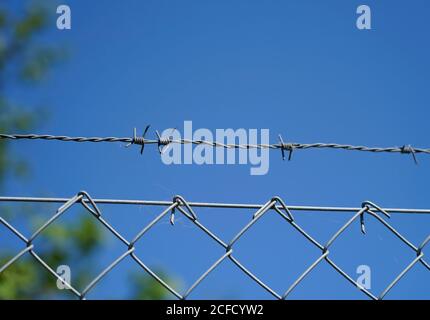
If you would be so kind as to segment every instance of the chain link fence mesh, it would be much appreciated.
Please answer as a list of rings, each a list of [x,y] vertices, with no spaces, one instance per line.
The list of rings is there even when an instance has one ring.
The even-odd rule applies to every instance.
[[[4,225],[6,231],[21,241],[24,248],[0,267],[0,275],[24,256],[29,255],[57,280],[61,281],[78,299],[86,299],[88,293],[102,281],[104,277],[117,267],[126,257],[130,257],[142,269],[178,299],[185,299],[224,261],[229,261],[256,283],[276,299],[287,299],[295,289],[318,265],[325,263],[342,276],[355,290],[359,290],[371,299],[383,299],[417,263],[421,264],[430,272],[430,265],[424,258],[423,250],[430,241],[430,234],[420,244],[414,244],[393,227],[386,220],[392,211],[415,212],[420,210],[408,209],[385,209],[371,202],[364,202],[360,208],[308,207],[315,211],[355,211],[354,215],[334,233],[332,237],[325,243],[320,243],[307,231],[297,223],[292,212],[299,208],[289,207],[280,197],[274,197],[261,206],[249,205],[249,209],[254,207],[255,211],[249,222],[235,234],[233,238],[227,241],[222,239],[200,221],[195,209],[199,207],[217,207],[217,204],[193,203],[189,202],[180,196],[175,196],[172,202],[164,202],[148,201],[143,204],[163,206],[161,213],[142,229],[132,239],[127,239],[114,228],[104,217],[96,202],[103,202],[92,198],[88,193],[83,191],[69,199],[63,199],[64,202],[48,220],[44,223],[29,237],[24,236],[19,230],[4,218],[0,216],[0,224]],[[123,252],[107,266],[80,291],[64,280],[37,252],[37,246],[33,243],[49,226],[53,224],[73,206],[80,205],[90,214],[110,233],[123,244]],[[173,225],[178,214],[189,220],[194,227],[198,229],[218,246],[222,248],[224,253],[184,292],[179,292],[139,258],[136,252],[136,244],[157,224],[165,217],[170,215],[170,223]],[[309,265],[285,292],[277,292],[261,279],[238,259],[235,250],[237,241],[250,231],[260,219],[268,213],[277,214],[299,234],[320,252],[319,257]],[[330,250],[341,234],[348,232],[350,225],[357,221],[361,224],[361,233],[366,233],[365,219],[373,219],[405,244],[411,253],[410,263],[404,268],[378,296],[369,290],[358,284],[355,279],[340,267],[332,256]],[[33,202],[38,198],[3,198],[4,201]],[[219,204],[218,207],[242,208],[245,206]],[[430,292],[423,292],[423,298],[429,298]],[[426,209],[420,213],[428,213]]]

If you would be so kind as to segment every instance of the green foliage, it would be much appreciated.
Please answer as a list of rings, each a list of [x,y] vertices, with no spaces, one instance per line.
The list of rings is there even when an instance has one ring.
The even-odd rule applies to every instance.
[[[72,266],[78,261],[83,259],[83,257],[87,257],[86,262],[91,263],[91,259],[92,255],[100,245],[102,241],[102,233],[93,220],[94,218],[90,216],[86,216],[73,223],[68,222],[66,223],[57,222],[49,226],[41,235],[41,243],[50,245],[38,246],[37,252],[46,262],[50,266],[55,270],[57,266],[64,264]],[[38,264],[36,260],[27,254],[26,256],[21,258],[0,274],[0,299],[19,299],[68,297],[66,296],[59,296],[60,291],[56,288],[56,279]],[[87,284],[88,280],[85,276],[85,272],[78,264],[72,271],[72,284],[82,288],[85,283]],[[31,229],[34,230],[42,224],[44,220],[31,219],[32,215],[31,210],[24,215],[29,221],[33,220],[33,225]],[[10,254],[0,260],[0,266],[13,256]]]
[[[4,11],[0,11],[0,28],[4,28],[6,24],[6,12]]]
[[[64,55],[61,50],[54,50],[50,48],[36,48],[30,55],[20,71],[20,75],[22,79],[31,82],[38,81],[42,80],[44,76],[54,63],[61,61]]]
[[[30,40],[33,35],[37,32],[42,30],[46,26],[48,17],[46,12],[41,8],[37,7],[30,7],[27,12],[27,14],[13,25],[14,38],[18,41],[26,41]]]
[[[49,19],[47,13],[44,9],[37,7],[29,7],[24,16],[18,18],[9,16],[5,9],[0,9],[0,70],[5,73],[9,72],[8,76],[22,80],[38,81],[42,79],[53,65],[63,57],[64,51],[57,47],[49,47],[47,44],[42,47],[38,47],[35,43],[39,34],[43,31]],[[11,66],[11,62],[14,62],[14,69],[6,69]],[[6,79],[2,79],[3,84]]]
[[[5,270],[0,276],[0,299],[24,299],[29,298],[33,295],[31,293],[37,290],[37,285],[34,281],[34,279],[38,279],[37,274],[36,268],[32,267],[28,261],[20,260],[15,262],[13,266]],[[7,262],[9,257],[4,258],[0,259],[0,266]]]
[[[48,20],[47,12],[37,7],[29,7],[23,16],[18,17],[13,15],[0,5],[0,132],[15,132],[28,131],[40,122],[40,118],[45,118],[45,113],[40,110],[32,111],[9,100],[6,96],[7,88],[26,84],[30,81],[35,84],[42,79],[64,53],[58,48],[34,45],[37,37],[44,29]],[[78,220],[75,224],[65,224],[56,223],[48,227],[41,236],[51,245],[38,248],[38,252],[49,265],[54,269],[61,264],[66,264],[78,260],[77,258],[87,255],[91,256],[101,242],[101,233],[90,216]],[[56,286],[56,279],[39,265],[35,259],[27,253],[0,274],[0,299],[23,299],[57,297],[59,292]],[[28,170],[25,162],[13,156],[9,149],[8,142],[1,140],[0,145],[0,187],[3,187],[4,181],[7,175],[21,176]],[[33,231],[42,221],[35,221],[31,208],[27,208],[22,215]],[[12,252],[8,253],[2,250],[0,260],[1,266],[13,256]],[[81,283],[86,278],[82,270],[74,276],[76,283]],[[3,207],[1,214],[9,219],[13,217],[13,211]]]
[[[23,16],[15,17],[0,5],[0,132],[17,132],[26,131],[34,127],[39,121],[40,116],[46,115],[43,110],[29,111],[25,108],[10,100],[6,95],[7,89],[13,85],[17,86],[26,82],[30,81],[34,83],[41,80],[47,73],[54,63],[60,60],[62,51],[57,48],[46,47],[39,47],[35,45],[35,37],[43,31],[43,27],[46,25],[48,16],[46,12],[40,8],[36,7],[30,7]],[[10,152],[6,141],[0,141],[0,186],[1,186],[7,174],[18,175],[24,175],[27,171],[26,165],[21,161],[17,160]]]
[[[134,299],[145,300],[162,300],[167,298],[170,294],[167,289],[163,286],[156,280],[152,277],[147,275],[140,272],[131,274],[130,278],[133,285],[132,290],[132,296]],[[178,287],[177,281],[172,280],[163,270],[155,270],[156,274],[166,281],[171,284],[175,287]]]
[[[2,132],[23,131],[31,128],[35,120],[35,118],[32,113],[16,107],[11,107],[0,95],[0,131]],[[0,141],[0,187],[2,182],[3,182],[7,172],[14,174],[22,175],[26,171],[26,167],[24,163],[14,158],[8,151],[8,145],[6,141]]]
[[[6,97],[7,88],[14,86],[24,86],[29,83],[38,84],[53,66],[66,56],[63,49],[46,45],[36,45],[39,36],[44,30],[49,18],[47,12],[39,7],[30,6],[22,16],[15,16],[0,3],[0,132],[17,132],[28,131],[46,118],[46,113],[41,110],[29,110]],[[92,264],[102,239],[102,235],[92,216],[86,216],[72,224],[68,221],[67,225],[56,222],[49,226],[40,237],[44,237],[43,246],[38,246],[37,253],[55,270],[58,265],[76,263],[72,271],[72,284],[80,289],[90,281],[87,270],[92,266],[80,264],[82,256]],[[0,274],[0,299],[26,299],[63,298],[68,296],[63,294],[56,288],[56,279],[32,257],[27,253]],[[9,175],[16,177],[24,175],[27,171],[26,162],[16,158],[9,148],[9,144],[4,140],[0,140],[0,188],[4,187],[5,178]],[[132,276],[132,298],[147,299],[162,299],[166,297],[167,291],[151,277],[140,274]],[[28,221],[31,231],[41,225],[42,221],[34,221],[31,208],[27,207],[23,214],[24,220]],[[5,252],[2,247],[0,254],[0,267],[18,252]],[[3,218],[12,219],[14,211],[2,206],[0,214]]]

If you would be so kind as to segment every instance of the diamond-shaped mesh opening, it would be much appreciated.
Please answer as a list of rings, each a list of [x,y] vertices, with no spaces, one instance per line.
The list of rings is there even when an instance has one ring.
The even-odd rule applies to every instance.
[[[324,212],[324,214],[319,213],[314,211],[305,211],[301,210],[299,211],[293,211],[294,216],[296,219],[296,221],[300,227],[309,232],[313,238],[323,245],[331,236],[345,224],[349,217],[352,217],[352,215],[348,213],[342,212]]]
[[[364,268],[369,268],[371,277],[369,292],[370,290],[377,298],[385,289],[413,260],[416,256],[415,251],[409,247],[389,230],[379,221],[375,218],[365,213],[365,222],[366,234],[362,234],[360,230],[360,219],[358,218],[335,240],[330,248],[330,253],[329,257],[345,272],[353,279],[357,280],[364,271]]]
[[[413,299],[415,300],[426,299],[426,295],[428,297],[429,292],[430,278],[430,270],[425,267],[419,262],[414,265],[410,271],[405,274],[402,278],[392,289],[387,295],[385,299]]]
[[[141,268],[130,256],[127,256],[107,274],[90,290],[86,296],[88,300],[101,299],[131,299],[148,300],[171,299],[176,299],[176,297],[162,285]],[[167,279],[170,285],[174,287],[180,287],[180,281],[172,276],[169,272],[166,272],[164,268],[153,267],[154,271],[164,279]]]
[[[195,282],[202,275],[221,257],[225,254],[225,249],[216,242],[193,222],[179,212],[176,211],[174,225],[170,224],[170,213],[166,215],[153,226],[135,245],[135,254],[141,261],[181,295],[187,291]],[[204,210],[196,210],[197,217],[204,215]],[[160,214],[165,208],[160,208],[159,210]],[[165,275],[159,274],[161,270]],[[170,275],[166,280],[166,274]]]
[[[134,237],[143,227],[147,225],[163,211],[164,207],[162,206],[152,206],[130,205],[97,204],[98,207],[102,213],[103,218],[111,224],[119,234],[120,234],[130,242]]]
[[[108,230],[102,225],[100,221],[89,212],[80,204],[80,203],[76,203],[49,225],[33,240],[34,251],[52,270],[62,273],[61,266],[67,266],[70,270],[70,283],[78,292],[82,292],[91,281],[106,267],[120,255],[127,250],[127,247]],[[51,277],[50,283],[56,284],[58,279],[47,270],[44,271]],[[41,221],[40,226],[44,225],[45,221]],[[51,216],[56,212],[54,211]]]
[[[282,296],[293,283],[321,254],[321,250],[315,246],[294,228],[275,211],[271,210],[259,219],[233,246],[234,251],[233,256],[239,260],[245,267],[276,292]]]
[[[6,222],[13,226],[21,234],[28,238],[40,222],[48,219],[56,209],[56,205],[41,203],[23,203],[15,202],[13,203],[0,203],[0,216]],[[0,236],[0,246],[4,239],[5,241],[9,238],[19,238],[7,229],[1,229]],[[4,226],[1,222],[0,226]],[[11,248],[7,247],[4,248]]]
[[[335,271],[333,269],[328,263],[323,260],[301,281],[299,285],[295,287],[293,291],[288,295],[288,299],[295,300],[299,300],[303,299],[308,300],[352,300],[367,299],[365,295],[353,286]]]
[[[44,270],[34,259],[30,254],[25,241],[30,235],[34,226],[35,218],[39,212],[50,207],[49,205],[43,204],[32,205],[28,204],[11,203],[11,204],[3,204],[0,208],[0,213],[3,223],[0,223],[0,272],[0,299],[27,299],[35,297],[46,298],[50,297],[52,290],[52,285],[45,283]],[[8,228],[12,228],[26,239],[22,239]]]
[[[128,255],[111,270],[90,290],[86,296],[87,299],[116,299],[120,298],[139,299],[173,299],[176,297],[149,274],[133,259]],[[159,206],[113,205],[99,205],[98,207],[102,212],[103,218],[123,237],[130,242],[142,228],[150,223],[164,208]],[[100,257],[103,267],[107,267],[117,258],[129,249],[120,241],[113,237],[110,241],[108,241],[109,246],[104,249]],[[154,266],[153,271],[160,275],[162,278],[167,279],[176,287],[180,287],[180,281],[172,276],[165,266]],[[133,219],[133,224],[128,223],[130,219]],[[109,237],[111,232],[107,232]],[[115,288],[114,292],[111,288]]]
[[[227,258],[212,272],[208,276],[190,295],[188,299],[202,299],[217,300],[226,299],[236,300],[240,299],[253,300],[257,299],[268,300],[273,300],[274,296],[264,289],[257,283],[251,279],[232,262]]]
[[[289,292],[288,299],[367,299],[366,295],[339,273],[345,272],[353,281],[359,277],[357,266],[371,267],[371,297],[379,296],[396,277],[415,261],[413,265],[385,296],[389,299],[403,297],[420,299],[427,293],[430,270],[416,259],[416,252],[384,225],[369,213],[363,214],[367,235],[361,234],[359,217],[336,239],[325,253],[272,209],[257,217],[254,222],[232,246],[232,255],[228,258],[224,244],[230,243],[257,210],[242,210],[238,216],[231,216],[231,209],[193,207],[198,218],[195,222],[176,209],[174,226],[170,225],[171,212],[164,206],[119,206],[101,205],[101,217],[84,193],[80,193],[67,211],[38,234],[29,245],[0,223],[0,257],[8,255],[9,259],[20,252],[24,254],[0,274],[0,296],[5,297],[5,289],[10,298],[77,298],[70,290],[59,290],[55,271],[59,265],[67,265],[72,271],[71,285],[90,299],[136,298],[141,299],[179,298],[185,294],[187,299],[266,299],[281,298],[287,289],[315,262],[320,262]],[[65,205],[57,203],[49,205],[11,205],[10,215],[5,208],[0,208],[0,215],[28,239],[42,225],[55,215]],[[318,223],[320,217],[307,222],[304,212],[294,212],[295,223],[323,246],[349,219],[348,215],[330,215],[328,226]],[[406,223],[404,218],[390,220],[378,212],[378,217],[395,227],[417,248],[427,237],[426,228],[418,228],[418,232],[414,232],[413,224]],[[127,243],[164,211],[165,215],[132,246]],[[190,213],[185,201],[179,196],[180,208]],[[92,214],[80,202],[81,195],[87,202]],[[218,212],[229,212],[227,218],[219,219]],[[427,244],[423,250],[424,255],[430,251]],[[18,282],[11,290],[9,281]],[[220,238],[221,245],[210,235]],[[324,259],[325,254],[335,266]],[[192,287],[200,277],[201,282]],[[159,281],[147,274],[152,273]],[[165,281],[165,286],[159,283]]]
[[[253,210],[247,209],[243,209],[237,210],[229,208],[195,208],[196,212],[201,213],[198,217],[200,222],[203,224],[225,242],[227,242],[234,237],[243,226],[247,224],[250,220],[250,213]]]

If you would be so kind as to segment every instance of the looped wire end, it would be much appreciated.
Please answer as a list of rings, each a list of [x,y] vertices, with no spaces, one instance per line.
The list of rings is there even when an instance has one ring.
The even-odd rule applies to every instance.
[[[418,165],[418,162],[415,153],[416,153],[414,148],[410,145],[405,145],[400,148],[401,151],[400,152],[404,154],[412,154],[412,156],[416,165]]]
[[[175,222],[175,208],[176,207],[172,208],[170,218],[169,220],[171,225],[173,226]]]
[[[289,151],[288,160],[289,161],[290,161],[292,157],[292,153],[294,149],[294,147],[292,143],[285,143],[280,133],[278,137],[279,137],[280,145],[279,144],[281,151],[282,155],[282,159],[285,160],[285,150]]]
[[[276,196],[272,198],[272,201],[275,201],[280,204],[280,205],[285,212],[286,214],[286,216],[290,222],[293,222],[294,220],[293,216],[290,210],[286,205],[284,201],[278,196]],[[279,212],[278,209],[275,204],[273,207],[278,213],[282,213],[283,212]]]
[[[368,201],[364,201],[361,206],[364,209],[360,215],[360,217],[361,231],[364,235],[366,232],[364,221],[364,215],[366,212],[373,213],[370,211],[372,208],[386,216],[387,218],[391,218],[390,214],[388,212],[372,202]]]
[[[85,191],[80,191],[77,195],[78,197],[82,197],[80,199],[80,203],[91,213],[95,216],[97,217],[101,217],[101,212],[91,196]],[[85,201],[85,199],[87,200],[89,204],[88,205]]]
[[[366,212],[367,211],[368,211],[372,208],[386,216],[387,218],[391,218],[391,215],[385,210],[381,207],[370,201],[364,201],[362,204],[362,208],[367,208]]]
[[[369,209],[366,205],[365,209],[366,207],[366,211],[363,211],[360,216],[360,220],[361,232],[364,234],[366,234],[366,230],[364,220],[364,213]]]
[[[173,202],[176,202],[178,205],[178,210],[180,211],[194,221],[198,220],[197,219],[197,216],[188,203],[182,196],[177,195],[173,197]],[[186,211],[184,211],[181,207],[180,209],[181,206],[185,207]],[[174,214],[173,210],[172,209],[172,214]]]

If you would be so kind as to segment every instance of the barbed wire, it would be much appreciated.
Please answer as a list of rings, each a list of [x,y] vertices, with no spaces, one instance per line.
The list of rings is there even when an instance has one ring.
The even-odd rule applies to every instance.
[[[411,154],[416,164],[417,162],[416,154],[422,153],[425,154],[430,154],[430,148],[419,148],[408,145],[388,147],[372,147],[360,145],[343,144],[335,143],[307,143],[285,142],[280,134],[279,137],[279,142],[274,144],[251,144],[225,143],[217,141],[184,139],[173,139],[172,136],[162,137],[156,130],[156,139],[147,139],[146,137],[149,127],[148,125],[141,136],[138,136],[135,129],[132,137],[85,137],[79,136],[75,137],[60,135],[36,134],[8,134],[0,133],[0,139],[17,140],[53,140],[65,142],[92,143],[126,143],[127,146],[134,145],[141,145],[141,153],[143,153],[145,145],[152,144],[157,144],[160,155],[165,149],[165,147],[171,144],[179,144],[183,145],[187,144],[200,145],[204,144],[214,148],[237,149],[264,149],[281,150],[282,155],[282,159],[286,159],[285,152],[289,152],[288,160],[291,160],[293,151],[304,149],[340,149],[348,151],[357,151],[379,153],[392,153]]]
[[[225,261],[230,261],[253,281],[275,298],[280,300],[287,299],[291,293],[319,264],[325,262],[358,290],[362,292],[371,299],[383,299],[418,262],[430,272],[430,265],[424,258],[424,249],[430,241],[430,233],[419,245],[415,245],[387,222],[384,218],[390,218],[389,210],[404,213],[413,213],[415,209],[385,209],[369,201],[364,201],[360,208],[330,207],[296,206],[289,206],[279,197],[274,197],[261,205],[256,205],[189,202],[180,196],[175,196],[172,201],[150,201],[99,199],[94,199],[84,190],[69,199],[60,198],[1,197],[0,202],[40,202],[63,203],[50,218],[29,237],[24,236],[17,228],[0,216],[0,224],[6,227],[6,230],[23,242],[25,247],[0,267],[0,275],[22,257],[29,254],[48,272],[56,279],[60,281],[74,294],[80,299],[85,299],[90,291],[109,273],[114,269],[127,257],[131,257],[136,264],[178,299],[185,299],[216,269]],[[34,241],[51,225],[75,204],[79,204],[124,245],[124,252],[105,268],[80,291],[64,279],[37,253]],[[151,229],[165,217],[170,215],[170,223],[174,225],[177,212],[181,214],[225,251],[185,292],[180,293],[149,267],[139,258],[136,252],[136,245]],[[291,226],[311,244],[321,252],[320,256],[294,281],[284,293],[278,293],[241,262],[237,257],[235,244],[261,219],[270,212],[275,213],[281,217],[283,221]],[[362,234],[366,234],[365,221],[365,216],[371,217],[414,253],[411,261],[380,294],[376,295],[366,288],[359,284],[333,260],[330,250],[333,244],[338,241],[340,237],[355,221],[359,222]],[[164,208],[160,214],[144,227],[130,240],[121,235],[103,216],[96,203],[158,205]],[[194,207],[252,209],[256,210],[252,215],[249,222],[236,233],[230,241],[224,241],[205,225],[201,223]],[[317,240],[299,225],[293,212],[297,210],[320,211],[330,211],[330,209],[341,211],[355,211],[354,215],[323,244]],[[430,209],[416,209],[423,213],[430,213]],[[429,298],[427,290],[424,298]]]

